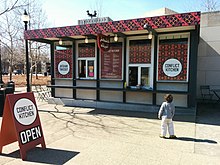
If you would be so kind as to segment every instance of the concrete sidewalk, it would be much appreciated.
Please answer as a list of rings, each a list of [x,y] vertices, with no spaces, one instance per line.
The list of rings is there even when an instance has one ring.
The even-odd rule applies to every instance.
[[[191,116],[177,117],[178,121],[174,123],[176,135],[180,138],[175,140],[159,138],[160,128],[160,120],[156,119],[156,114],[136,113],[120,111],[98,110],[86,108],[70,107],[58,106],[44,102],[37,102],[47,148],[43,150],[39,147],[27,152],[27,161],[22,161],[19,154],[18,142],[3,147],[3,153],[0,157],[0,164],[17,164],[54,164],[87,165],[155,165],[159,164],[186,165],[208,165],[217,165],[220,161],[220,127],[218,121],[219,112],[214,112],[218,114],[214,117],[204,117],[205,111],[199,114],[197,118],[198,123],[191,122]],[[0,124],[2,119],[0,117]]]

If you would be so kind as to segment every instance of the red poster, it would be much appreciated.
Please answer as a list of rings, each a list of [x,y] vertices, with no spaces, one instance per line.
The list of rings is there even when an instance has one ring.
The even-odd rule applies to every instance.
[[[130,40],[129,47],[129,64],[144,64],[142,63],[150,64],[151,62],[151,44],[150,40],[143,39],[145,40]]]
[[[158,59],[158,81],[187,81],[188,58],[188,39],[186,38],[184,39],[172,39],[160,40],[159,46]]]
[[[20,153],[22,160],[26,160],[26,152],[40,144],[41,144],[42,148],[46,148],[42,129],[35,100],[33,93],[23,93],[21,94],[8,94],[6,97],[4,109],[2,122],[0,134],[0,153],[2,153],[2,150],[3,146],[7,145],[14,142],[18,141],[20,149]]]
[[[119,43],[115,44],[111,44],[110,49],[109,51],[105,52],[101,52],[101,78],[104,79],[122,79],[122,43]]]
[[[78,46],[78,57],[80,58],[91,57],[95,57],[95,43],[79,43]]]

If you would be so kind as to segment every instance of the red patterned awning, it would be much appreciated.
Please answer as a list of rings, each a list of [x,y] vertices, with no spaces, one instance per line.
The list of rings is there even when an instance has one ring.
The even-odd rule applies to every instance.
[[[115,21],[102,23],[92,24],[81,25],[71,26],[52,28],[43,29],[29,30],[25,32],[25,39],[30,39],[28,40],[35,39],[55,38],[64,37],[77,36],[103,33],[115,33],[122,32],[120,33],[132,31],[144,30],[143,26],[146,24],[150,25],[153,29],[164,28],[168,28],[184,26],[188,26],[199,25],[200,23],[200,12],[192,12],[190,13],[185,13],[170,15],[151,17],[135,19]]]

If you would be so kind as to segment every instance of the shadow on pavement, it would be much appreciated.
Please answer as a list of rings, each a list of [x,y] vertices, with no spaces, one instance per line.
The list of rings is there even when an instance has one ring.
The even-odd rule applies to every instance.
[[[142,112],[138,111],[138,112],[133,111],[119,110],[100,109],[96,109],[94,110],[89,112],[89,114],[96,115],[100,114],[103,115],[111,115],[125,117],[130,117],[143,118],[154,119],[158,119],[159,121],[157,114],[158,116],[157,112]],[[191,122],[195,122],[195,116],[191,115],[175,115],[174,117],[174,121]]]
[[[220,119],[219,121],[220,111],[220,104],[208,103],[198,103],[196,108],[197,114],[195,115],[189,115],[185,113],[179,114],[175,114],[174,119],[172,120],[176,121],[187,122],[191,122],[199,124],[205,124],[216,125],[220,125]],[[147,119],[158,119],[157,116],[157,112],[148,112],[132,111],[118,110],[100,109],[96,109],[91,111],[90,110],[89,114],[96,115],[100,114],[103,115],[110,115],[126,117],[149,118]]]
[[[213,140],[203,139],[199,139],[187,137],[179,137],[175,139],[171,139],[174,140],[188,141],[195,142],[199,142],[206,143],[217,144],[217,142]]]
[[[198,103],[197,108],[197,113],[196,122],[197,124],[201,124],[218,125],[219,127],[220,123],[220,118],[219,120],[220,112],[220,104],[208,103]]]
[[[52,164],[60,165],[65,163],[74,157],[78,154],[79,154],[79,152],[69,151],[64,150],[56,149],[49,148],[43,149],[39,147],[37,147],[27,152],[27,159],[24,161],[34,162],[39,163]],[[16,151],[9,154],[3,154],[2,152],[1,156],[3,156],[15,158],[20,158],[20,154],[19,150]]]

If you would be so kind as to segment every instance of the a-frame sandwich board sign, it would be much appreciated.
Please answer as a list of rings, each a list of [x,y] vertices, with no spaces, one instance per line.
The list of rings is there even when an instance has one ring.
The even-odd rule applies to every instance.
[[[46,148],[45,142],[41,125],[37,107],[35,100],[34,95],[31,91],[27,93],[15,94],[8,94],[6,97],[3,115],[1,128],[0,133],[0,153],[2,153],[3,146],[10,144],[14,142],[18,141],[19,146],[20,150],[20,155],[23,161],[24,160],[26,159],[26,152],[40,144],[41,144],[42,148]]]

